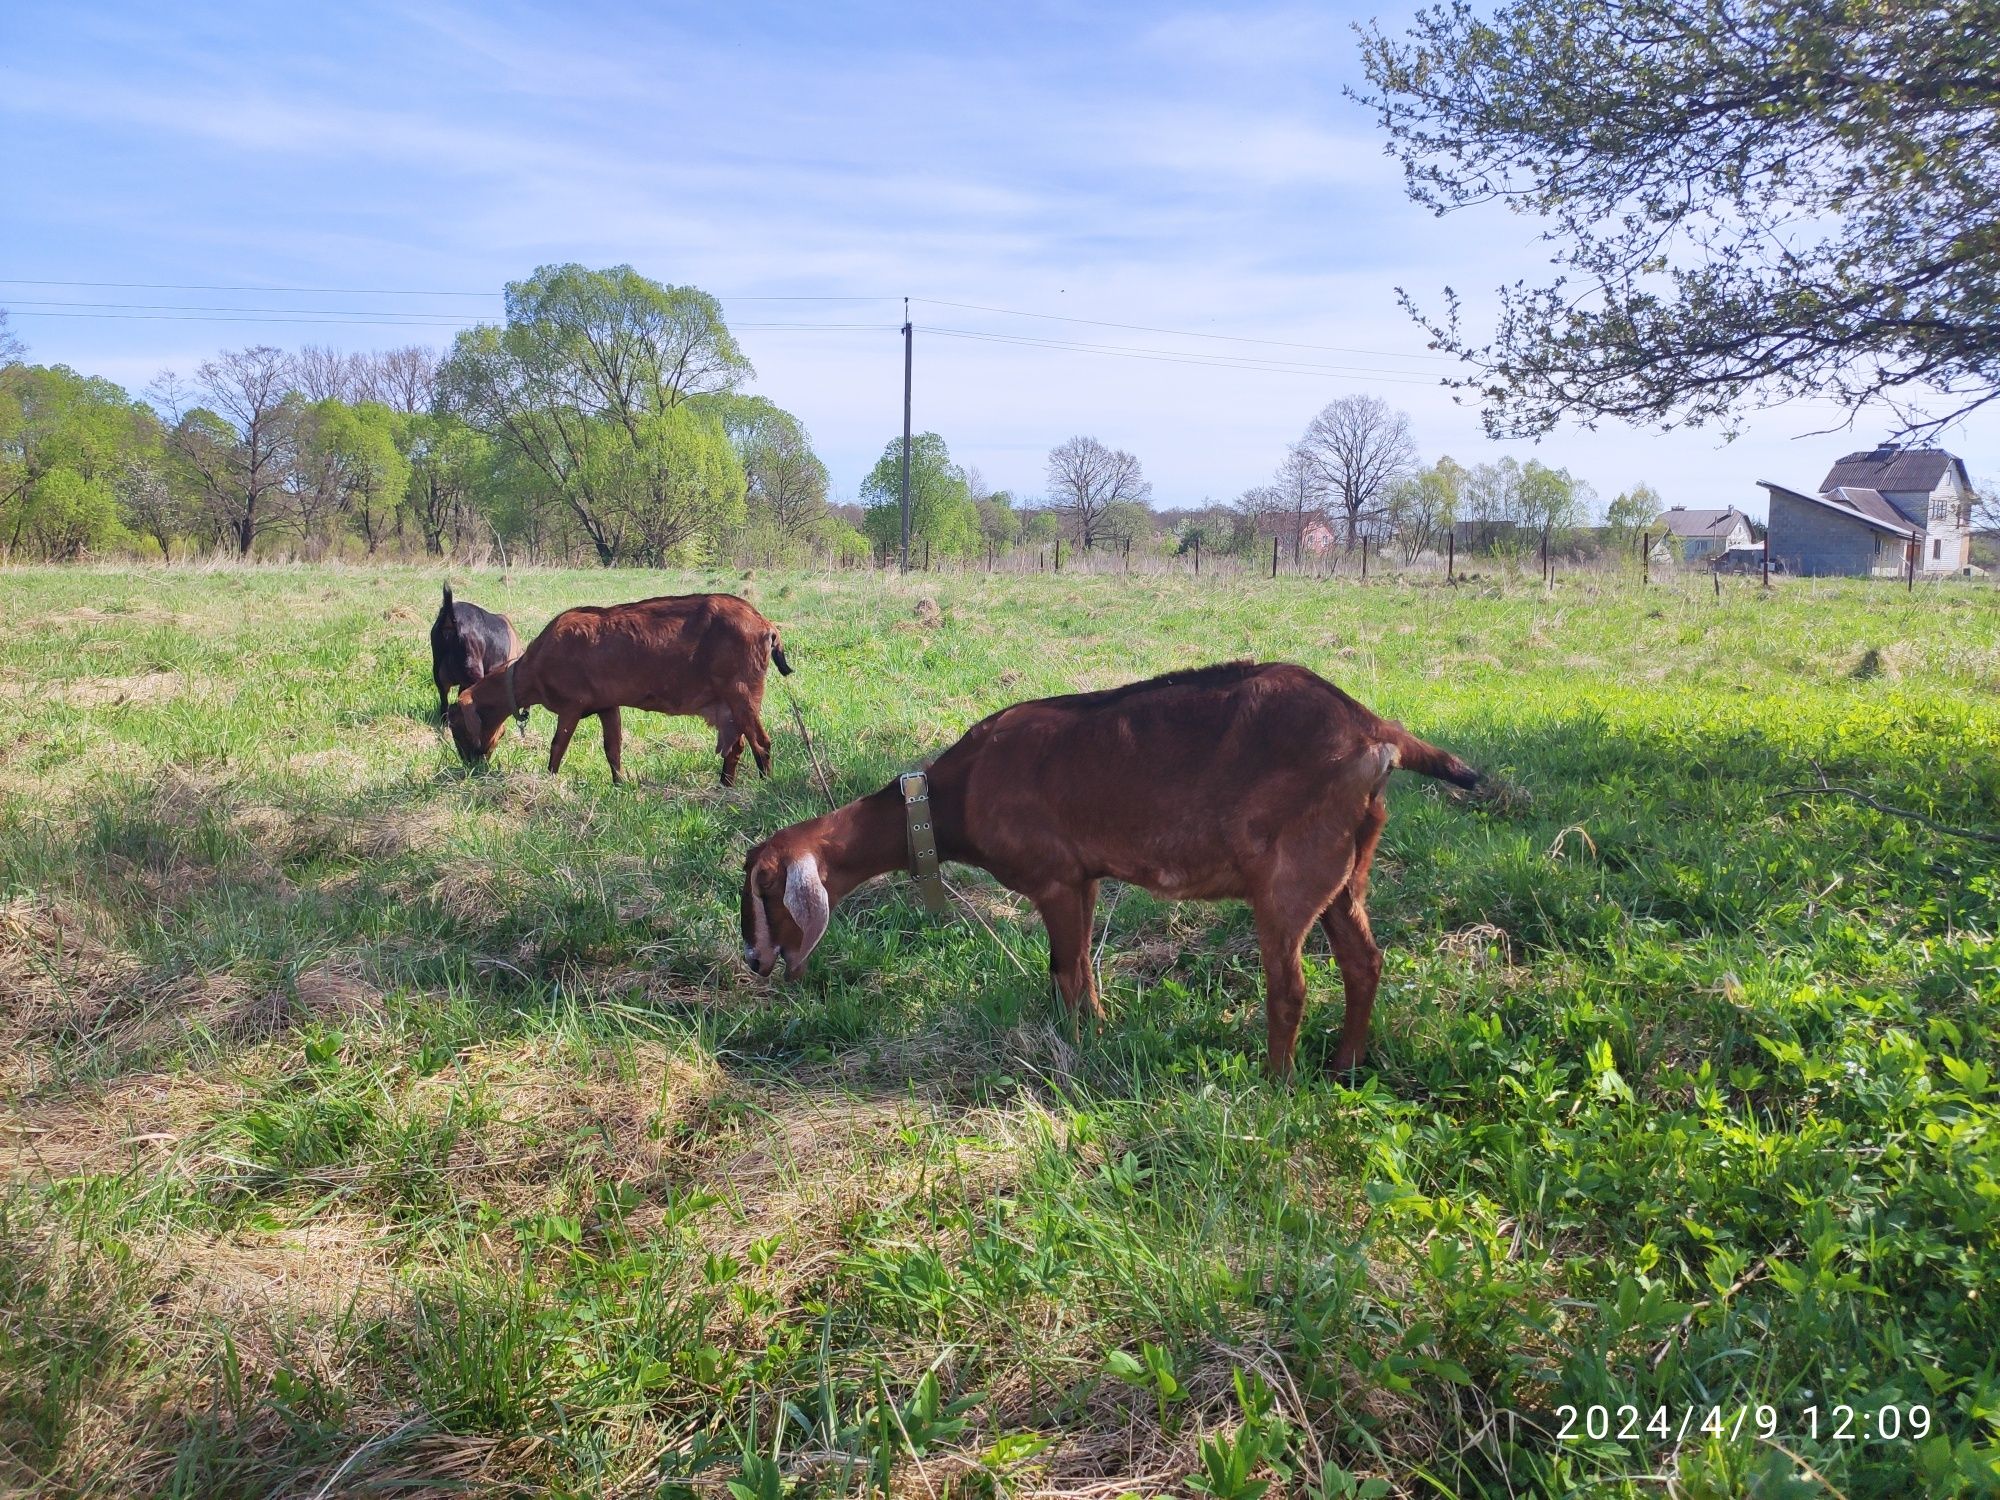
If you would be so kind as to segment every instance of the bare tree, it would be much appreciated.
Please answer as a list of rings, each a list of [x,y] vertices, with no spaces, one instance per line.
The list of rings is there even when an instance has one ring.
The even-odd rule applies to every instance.
[[[1377,396],[1349,395],[1330,403],[1311,421],[1298,447],[1317,473],[1331,498],[1337,502],[1345,523],[1345,546],[1352,548],[1361,534],[1363,519],[1372,517],[1386,499],[1391,484],[1414,469],[1418,458],[1407,415],[1393,410]]]
[[[330,399],[352,402],[364,396],[369,357],[315,345],[304,345],[291,360],[291,377],[294,388],[310,403]]]
[[[1311,453],[1301,444],[1295,444],[1287,453],[1268,489],[1276,503],[1274,508],[1283,510],[1288,515],[1294,565],[1302,561],[1304,537],[1309,526],[1324,516],[1328,494],[1326,483]]]
[[[1093,437],[1077,436],[1050,451],[1047,470],[1051,501],[1066,518],[1074,538],[1088,551],[1103,534],[1107,511],[1117,503],[1145,504],[1151,497],[1151,484],[1144,479],[1139,460],[1123,450],[1108,449]]]
[[[0,308],[0,365],[6,365],[20,361],[26,353],[25,344],[8,328],[8,314],[6,308]]]
[[[151,391],[172,420],[170,443],[189,469],[220,526],[236,544],[239,555],[248,555],[257,537],[277,522],[275,501],[290,473],[296,423],[291,391],[291,360],[282,351],[268,346],[256,346],[224,354],[199,366],[192,393],[170,372],[163,373]],[[203,405],[186,409],[190,397],[205,397]]]
[[[361,398],[374,400],[405,416],[431,412],[435,404],[439,357],[436,350],[423,345],[411,345],[379,352],[365,358],[361,379]]]

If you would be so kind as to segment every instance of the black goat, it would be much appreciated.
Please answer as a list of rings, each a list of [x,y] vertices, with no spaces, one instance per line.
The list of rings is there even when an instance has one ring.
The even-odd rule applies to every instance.
[[[454,603],[451,587],[445,584],[441,606],[430,630],[434,681],[439,694],[441,719],[449,713],[451,689],[469,685],[502,668],[521,653],[520,642],[507,617],[468,603]]]

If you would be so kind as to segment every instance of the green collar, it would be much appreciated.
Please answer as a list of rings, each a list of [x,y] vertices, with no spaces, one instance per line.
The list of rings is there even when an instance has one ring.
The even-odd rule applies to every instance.
[[[898,780],[904,802],[911,876],[915,880],[925,910],[934,915],[947,915],[951,910],[942,879],[927,777],[923,770],[903,774]]]

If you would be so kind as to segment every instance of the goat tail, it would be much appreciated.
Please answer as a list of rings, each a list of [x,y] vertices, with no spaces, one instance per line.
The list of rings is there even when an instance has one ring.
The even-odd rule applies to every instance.
[[[1409,733],[1396,723],[1384,721],[1377,739],[1395,749],[1398,767],[1466,789],[1477,787],[1482,779],[1480,773],[1453,755]]]
[[[436,626],[447,636],[457,636],[458,629],[453,592],[448,582],[442,586],[442,600],[436,620]]]
[[[785,654],[777,631],[773,630],[767,635],[771,659],[782,675],[788,676],[792,674],[793,669]]]

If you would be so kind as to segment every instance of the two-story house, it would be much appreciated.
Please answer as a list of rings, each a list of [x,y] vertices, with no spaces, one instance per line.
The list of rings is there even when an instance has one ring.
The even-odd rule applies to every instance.
[[[1900,576],[1910,566],[1914,549],[1916,571],[1933,575],[1957,573],[1971,564],[1972,489],[1963,461],[1943,450],[1886,445],[1845,456],[1831,467],[1816,495],[1760,480],[1770,498],[1769,545],[1771,556],[1796,575]]]

